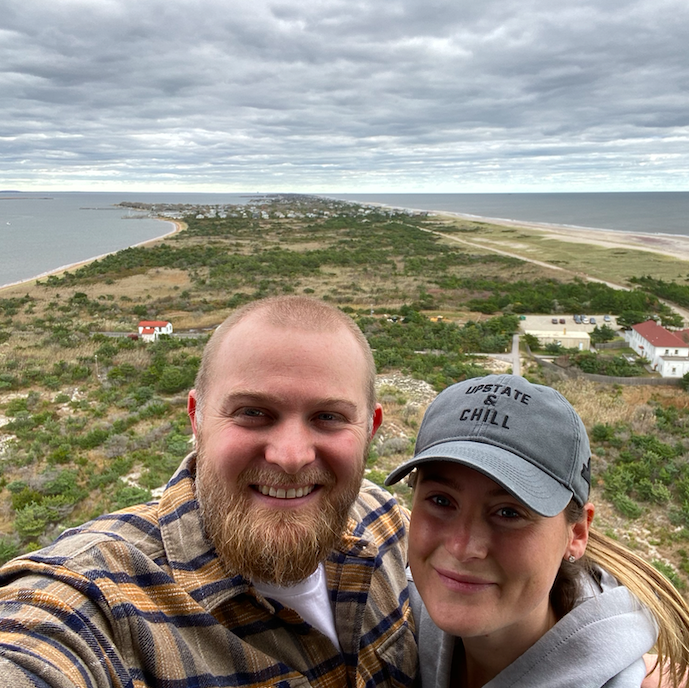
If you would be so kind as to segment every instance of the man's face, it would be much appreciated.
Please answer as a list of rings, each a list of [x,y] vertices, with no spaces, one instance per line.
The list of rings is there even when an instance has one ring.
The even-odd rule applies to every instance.
[[[353,500],[359,491],[368,443],[381,421],[380,406],[375,409],[372,426],[367,407],[365,358],[353,336],[343,328],[330,332],[316,332],[271,326],[262,320],[260,312],[244,319],[227,334],[214,359],[211,382],[203,403],[201,423],[196,416],[195,392],[190,393],[189,410],[197,440],[197,493],[207,531],[226,567],[247,577],[284,585],[297,582],[312,573],[340,538]]]

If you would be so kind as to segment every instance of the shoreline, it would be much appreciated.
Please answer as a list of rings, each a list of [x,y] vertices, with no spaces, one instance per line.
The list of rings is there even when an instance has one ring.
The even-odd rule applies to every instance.
[[[184,222],[165,218],[153,218],[156,220],[167,223],[173,224],[173,230],[162,235],[133,244],[123,248],[69,264],[47,271],[35,276],[11,283],[0,285],[0,293],[4,290],[17,287],[25,284],[34,283],[38,280],[49,276],[62,274],[70,270],[81,267],[110,255],[129,248],[151,245],[181,232],[186,226]]]
[[[488,223],[503,226],[536,230],[543,233],[543,238],[550,238],[575,244],[587,244],[610,248],[622,248],[657,253],[689,261],[689,236],[664,233],[654,233],[650,234],[617,230],[592,228],[576,226],[502,219],[449,212],[435,212],[436,215]]]
[[[600,246],[606,248],[618,248],[656,253],[683,260],[689,261],[689,236],[680,234],[664,233],[649,233],[561,224],[526,221],[469,214],[451,211],[431,210],[409,207],[402,207],[376,202],[360,203],[370,206],[427,214],[432,216],[471,221],[507,227],[529,229],[541,232],[544,239],[550,238],[575,244],[584,244]],[[475,242],[489,249],[492,242]]]

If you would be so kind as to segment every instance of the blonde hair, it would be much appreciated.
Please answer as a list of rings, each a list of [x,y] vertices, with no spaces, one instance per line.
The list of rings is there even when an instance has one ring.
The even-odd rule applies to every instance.
[[[217,327],[205,348],[195,382],[198,422],[202,417],[203,402],[211,380],[214,361],[225,338],[232,328],[253,314],[259,314],[265,323],[284,328],[293,328],[309,332],[325,332],[344,328],[352,334],[360,348],[365,360],[365,370],[361,372],[365,377],[367,407],[371,418],[375,405],[375,385],[376,371],[373,356],[367,340],[353,319],[334,306],[314,298],[303,296],[279,296],[250,302],[236,310]]]
[[[689,605],[669,580],[653,566],[618,542],[591,528],[585,555],[573,565],[564,560],[551,593],[551,602],[559,618],[572,609],[578,596],[579,573],[582,569],[592,571],[596,565],[608,572],[630,591],[653,615],[658,625],[659,633],[656,645],[658,656],[656,666],[662,675],[670,677],[672,687],[681,686],[689,670]],[[564,512],[569,523],[579,521],[583,516],[583,509],[573,501]]]

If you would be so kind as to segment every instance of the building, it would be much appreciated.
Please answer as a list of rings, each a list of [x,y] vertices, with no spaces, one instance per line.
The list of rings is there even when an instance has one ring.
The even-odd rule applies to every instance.
[[[578,348],[579,350],[586,351],[590,350],[590,337],[589,332],[568,330],[567,327],[555,330],[526,330],[525,333],[537,337],[542,346],[551,343],[555,343],[566,348]]]
[[[173,325],[168,321],[139,321],[138,328],[139,335],[143,341],[156,341],[161,334],[171,335],[173,331]]]
[[[674,377],[679,378],[689,371],[689,330],[671,332],[652,320],[634,325],[631,329],[625,332],[625,338],[635,352],[649,361],[651,368],[663,377]]]

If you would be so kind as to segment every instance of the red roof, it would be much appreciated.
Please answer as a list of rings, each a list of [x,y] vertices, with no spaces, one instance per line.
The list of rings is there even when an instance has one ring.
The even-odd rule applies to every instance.
[[[170,323],[167,321],[139,321],[139,327],[165,327]]]
[[[146,327],[142,329],[141,334],[144,335],[151,335],[155,334],[155,328]]]
[[[632,328],[651,344],[656,347],[675,348],[686,348],[688,345],[681,337],[659,325],[653,320],[649,320],[643,323],[633,325]]]

